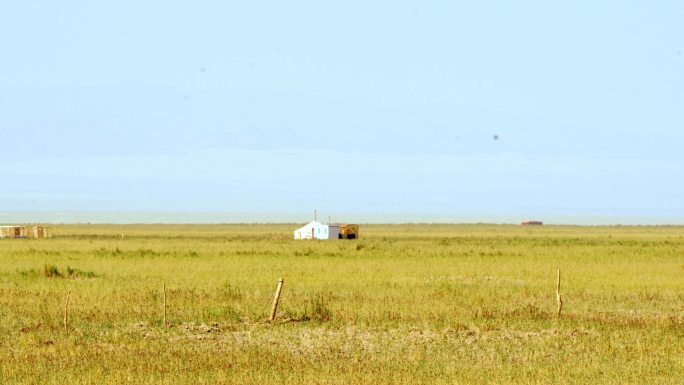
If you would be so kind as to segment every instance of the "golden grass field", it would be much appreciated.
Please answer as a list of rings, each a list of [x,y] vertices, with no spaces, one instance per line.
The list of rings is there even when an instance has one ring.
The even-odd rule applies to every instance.
[[[361,239],[353,241],[293,241],[291,231],[299,225],[56,225],[53,239],[0,239],[0,384],[547,384],[684,384],[684,227],[614,227],[455,225],[361,225]],[[277,281],[286,279],[276,322],[266,323]],[[556,268],[562,269],[563,315],[556,319]],[[163,284],[167,292],[169,328],[163,328]],[[63,328],[65,296],[71,291],[68,330]]]

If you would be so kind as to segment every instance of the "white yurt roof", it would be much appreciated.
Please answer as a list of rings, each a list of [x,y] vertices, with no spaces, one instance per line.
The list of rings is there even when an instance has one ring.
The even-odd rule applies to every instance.
[[[295,231],[295,232],[299,232],[306,231],[312,228],[324,227],[325,225],[317,221],[313,221],[296,230]]]

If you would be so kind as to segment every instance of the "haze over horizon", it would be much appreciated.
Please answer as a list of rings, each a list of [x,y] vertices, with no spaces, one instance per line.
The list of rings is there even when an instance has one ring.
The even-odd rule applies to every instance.
[[[4,58],[0,63],[0,221],[12,213],[94,212],[109,213],[212,212],[302,216],[313,211],[381,218],[444,220],[450,218],[609,218],[643,218],[644,223],[684,223],[684,114],[684,24],[684,4],[672,1],[644,4],[580,1],[564,4],[539,1],[466,3],[401,1],[368,3],[354,0],[338,6],[311,2],[228,4],[216,1],[179,2],[167,1],[96,3],[75,0],[66,2],[30,1],[0,5],[0,35]]]

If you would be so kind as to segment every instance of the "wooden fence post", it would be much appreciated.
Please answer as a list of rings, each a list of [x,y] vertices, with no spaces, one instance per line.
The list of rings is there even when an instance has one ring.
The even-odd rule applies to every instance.
[[[562,297],[560,293],[561,276],[561,272],[559,268],[557,271],[557,283],[556,288],[557,308],[557,318],[560,318],[563,304]]]
[[[275,294],[270,316],[269,321],[274,321],[275,319],[277,309],[279,300],[284,282],[283,278],[280,278],[278,282],[277,288]]]
[[[166,293],[165,282],[163,284],[163,324],[164,328],[168,328],[167,317],[167,297]]]
[[[65,331],[68,331],[69,311],[68,306],[69,308],[69,304],[70,292],[69,290],[65,299],[64,314],[64,318],[63,322]]]

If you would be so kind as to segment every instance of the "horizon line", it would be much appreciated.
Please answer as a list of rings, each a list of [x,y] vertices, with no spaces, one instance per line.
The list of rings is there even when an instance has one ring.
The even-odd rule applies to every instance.
[[[57,225],[82,224],[205,224],[291,224],[308,223],[314,217],[302,212],[249,212],[227,211],[142,211],[138,210],[100,211],[38,210],[34,211],[20,210],[15,211],[5,210],[0,212],[0,224],[13,223],[41,223]],[[515,213],[497,214],[489,213],[477,214],[473,213],[453,214],[416,213],[409,212],[401,213],[358,213],[346,212],[339,215],[330,216],[331,220],[325,221],[327,215],[320,217],[325,222],[337,222],[356,223],[368,225],[424,224],[479,225],[517,225],[526,220],[541,220],[545,225],[590,226],[684,226],[684,216],[644,215],[585,215],[558,213],[543,213],[520,215]]]

